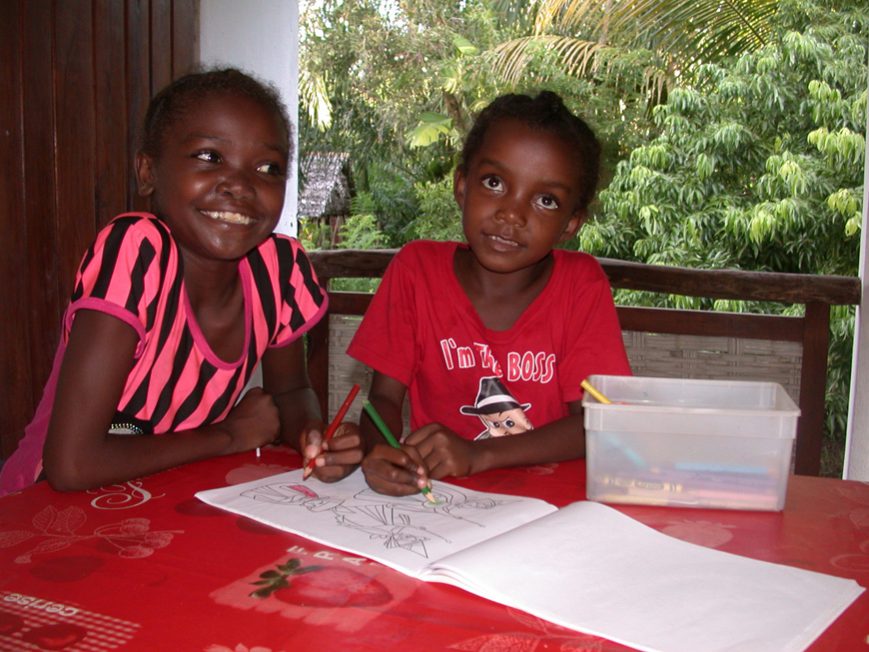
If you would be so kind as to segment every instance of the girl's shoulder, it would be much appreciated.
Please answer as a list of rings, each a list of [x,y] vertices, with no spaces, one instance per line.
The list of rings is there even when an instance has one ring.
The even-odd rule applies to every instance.
[[[290,273],[288,266],[302,267],[304,272],[312,266],[303,247],[298,239],[292,236],[275,232],[270,235],[246,256],[248,263],[255,268],[259,266],[264,266],[271,272],[285,275]]]
[[[440,269],[446,263],[451,269],[454,255],[459,243],[450,241],[414,240],[406,244],[396,253],[395,260],[397,264],[420,270]]]
[[[100,266],[108,262],[125,261],[131,265],[141,265],[143,261],[160,260],[163,267],[171,261],[177,259],[177,248],[167,225],[151,213],[121,213],[99,230],[92,244],[82,257],[81,268]]]
[[[559,277],[584,282],[608,279],[597,259],[593,256],[583,252],[554,249],[553,253],[555,261],[555,274]]]
[[[144,240],[151,242],[157,250],[172,246],[173,242],[170,231],[167,225],[153,214],[142,212],[131,212],[119,214],[103,227],[97,235],[97,242],[103,241],[113,243],[117,246],[125,242],[134,242],[139,243]]]
[[[133,229],[143,233],[153,232],[162,234],[169,233],[169,229],[167,225],[154,214],[146,212],[128,212],[119,214],[110,221],[103,229],[124,228]]]

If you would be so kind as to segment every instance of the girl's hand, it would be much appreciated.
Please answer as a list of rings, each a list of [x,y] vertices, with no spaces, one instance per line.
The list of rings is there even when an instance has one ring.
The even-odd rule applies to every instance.
[[[447,476],[461,477],[471,475],[474,471],[478,451],[472,442],[460,437],[453,431],[437,423],[431,423],[410,434],[405,440],[405,444],[412,446],[419,453],[431,479],[440,479]]]
[[[245,452],[274,442],[280,436],[280,422],[278,409],[271,395],[261,388],[257,387],[249,390],[233,408],[224,420],[214,426],[229,435],[230,441],[227,453]]]
[[[415,494],[428,485],[428,474],[419,452],[411,446],[403,446],[400,450],[384,444],[376,444],[365,457],[362,463],[362,469],[369,486],[377,492],[389,495],[400,496]]]
[[[338,427],[333,437],[328,441],[323,441],[321,431],[315,428],[308,428],[303,431],[300,438],[305,467],[311,459],[315,459],[314,474],[317,479],[326,482],[333,482],[341,479],[351,473],[362,462],[364,454],[362,446],[362,440],[357,423],[343,422]]]

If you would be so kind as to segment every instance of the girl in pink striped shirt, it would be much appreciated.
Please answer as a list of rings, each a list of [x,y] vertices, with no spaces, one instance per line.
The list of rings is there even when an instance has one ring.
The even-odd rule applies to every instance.
[[[315,472],[323,481],[342,478],[362,460],[358,427],[347,422],[329,443],[322,443],[323,420],[307,375],[302,336],[324,315],[328,298],[297,240],[273,233],[283,206],[292,143],[292,126],[275,91],[240,71],[225,69],[192,74],[175,81],[153,98],[146,115],[143,146],[134,160],[139,193],[151,198],[153,213],[122,213],[101,230],[80,263],[71,300],[64,314],[61,340],[42,400],[15,453],[0,471],[0,494],[25,487],[43,476],[58,490],[84,489],[124,481],[206,457],[248,451],[280,439],[318,461]],[[254,388],[238,399],[260,361],[264,388]]]

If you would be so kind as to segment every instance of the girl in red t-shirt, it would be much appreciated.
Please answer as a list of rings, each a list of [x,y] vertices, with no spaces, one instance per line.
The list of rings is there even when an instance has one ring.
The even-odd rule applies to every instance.
[[[365,414],[360,425],[368,451],[362,466],[370,487],[395,496],[417,492],[432,478],[463,476],[494,468],[555,462],[585,455],[580,382],[590,374],[631,374],[607,278],[593,256],[553,248],[575,236],[585,217],[597,185],[600,147],[591,129],[551,91],[534,96],[508,95],[498,98],[481,113],[467,138],[454,179],[454,196],[460,207],[466,243],[413,242],[403,248],[390,265],[348,352],[375,370],[369,399],[394,434],[402,431],[401,407],[407,393],[410,399],[411,429],[399,449],[388,447]]]

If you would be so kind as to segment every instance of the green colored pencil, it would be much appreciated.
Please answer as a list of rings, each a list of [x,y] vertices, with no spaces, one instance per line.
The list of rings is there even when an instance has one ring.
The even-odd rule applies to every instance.
[[[367,400],[362,407],[375,424],[390,446],[400,450],[401,446],[381,417],[374,406]],[[429,502],[437,504],[437,500],[433,495],[429,487],[424,487],[420,490]]]

